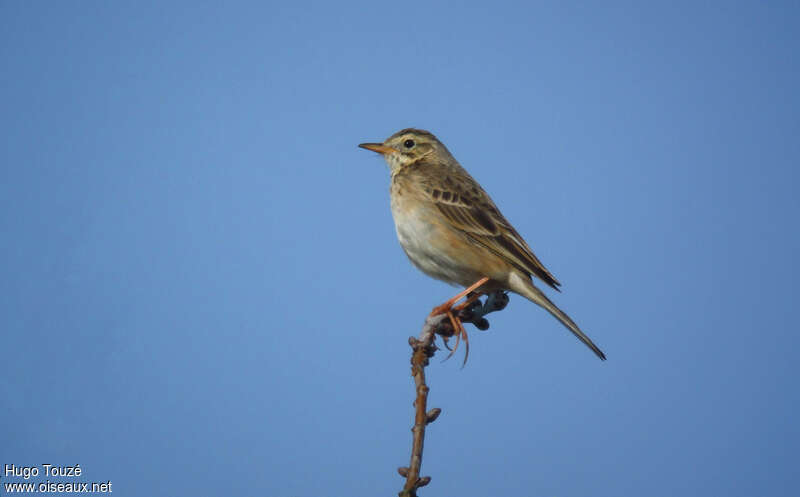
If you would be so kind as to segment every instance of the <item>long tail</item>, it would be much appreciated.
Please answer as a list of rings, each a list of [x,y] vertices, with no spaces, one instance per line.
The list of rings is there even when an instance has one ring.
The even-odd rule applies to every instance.
[[[567,328],[580,340],[586,345],[602,360],[606,360],[605,354],[599,349],[587,335],[583,333],[570,317],[560,309],[539,289],[533,285],[529,278],[516,277],[518,278],[512,278],[513,291],[523,296],[547,310]]]

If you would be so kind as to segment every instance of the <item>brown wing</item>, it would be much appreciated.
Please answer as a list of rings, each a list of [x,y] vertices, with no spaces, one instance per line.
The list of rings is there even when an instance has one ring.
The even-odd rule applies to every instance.
[[[427,190],[431,200],[456,229],[462,232],[473,241],[483,246],[528,275],[534,275],[556,290],[560,284],[538,259],[524,240],[504,217],[481,187],[463,169],[456,175],[445,176],[437,185],[429,184]]]

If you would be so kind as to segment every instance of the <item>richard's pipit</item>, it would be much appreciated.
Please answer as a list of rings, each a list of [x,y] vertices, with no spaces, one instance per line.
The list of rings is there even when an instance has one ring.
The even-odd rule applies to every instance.
[[[528,245],[501,213],[484,189],[475,181],[433,134],[424,130],[404,129],[394,134],[382,143],[362,143],[360,147],[382,154],[389,166],[391,174],[391,208],[399,241],[406,254],[416,267],[431,277],[484,294],[499,290],[508,290],[519,294],[547,310],[603,360],[606,356],[579,328],[568,315],[558,308],[532,281],[533,275],[557,291],[560,284],[536,257]],[[469,292],[465,291],[433,311],[435,315],[446,313],[453,319],[451,305]],[[454,320],[453,324],[458,336],[466,336],[460,323]]]

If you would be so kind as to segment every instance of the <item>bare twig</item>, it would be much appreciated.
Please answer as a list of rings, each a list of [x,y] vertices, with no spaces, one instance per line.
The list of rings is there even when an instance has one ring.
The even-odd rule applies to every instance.
[[[429,389],[425,380],[425,368],[436,351],[435,336],[439,335],[446,339],[456,333],[451,324],[444,314],[427,317],[418,338],[410,337],[408,342],[412,348],[411,373],[416,387],[415,412],[415,421],[412,430],[412,449],[409,467],[398,467],[398,473],[406,479],[403,490],[399,493],[399,497],[417,497],[416,490],[426,485],[432,480],[429,476],[420,477],[425,432],[426,426],[439,416],[441,409],[437,408],[427,411],[427,397]],[[458,317],[465,323],[472,323],[480,330],[489,329],[489,323],[484,316],[489,313],[501,310],[508,304],[508,296],[503,292],[494,292],[488,296],[484,302],[477,300],[470,306],[458,312]]]

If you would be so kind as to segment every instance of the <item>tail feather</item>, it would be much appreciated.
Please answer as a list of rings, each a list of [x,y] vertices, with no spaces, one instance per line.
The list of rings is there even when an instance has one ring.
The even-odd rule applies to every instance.
[[[548,311],[556,318],[580,340],[586,345],[602,360],[606,360],[606,356],[593,342],[587,335],[583,333],[570,317],[560,309],[538,288],[531,282],[529,278],[520,277],[512,278],[512,286],[511,290],[525,297]]]

